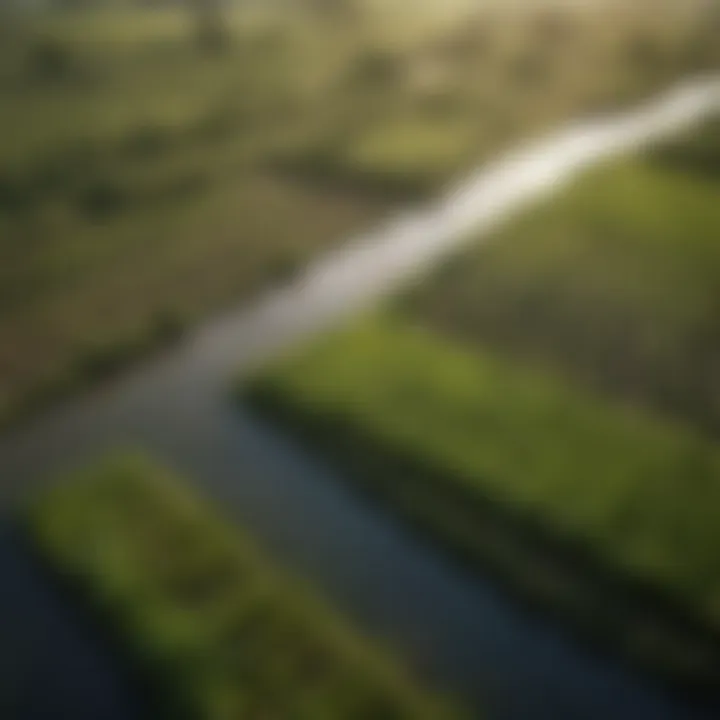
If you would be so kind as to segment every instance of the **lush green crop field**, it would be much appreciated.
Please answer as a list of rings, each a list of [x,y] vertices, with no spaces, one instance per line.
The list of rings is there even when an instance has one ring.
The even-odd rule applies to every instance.
[[[28,528],[43,557],[73,592],[83,596],[125,645],[157,701],[162,716],[204,719],[249,718],[405,718],[409,720],[460,717],[455,711],[417,688],[389,661],[352,632],[322,604],[274,573],[265,557],[168,472],[141,458],[114,458],[59,485],[34,504],[28,514]]]
[[[615,405],[542,372],[484,351],[471,352],[404,318],[382,316],[331,335],[268,368],[239,392],[340,460],[342,468],[472,560],[491,565],[527,595],[542,600],[587,628],[673,675],[697,680],[706,671],[716,678],[719,654],[705,646],[705,634],[662,627],[679,623],[679,606],[715,629],[720,625],[720,533],[716,510],[720,497],[720,450],[684,428],[627,406]],[[634,607],[632,586],[644,588]],[[671,614],[666,598],[680,602]]]
[[[521,216],[481,245],[471,246],[416,289],[406,304],[435,328],[471,343],[487,344],[553,367],[595,387],[675,415],[717,435],[720,430],[720,162],[720,122],[715,122],[690,136],[600,170],[574,184],[559,197]]]
[[[304,2],[273,11],[272,3],[249,3],[242,12],[227,12],[227,41],[215,49],[199,47],[190,12],[176,8],[138,9],[117,4],[110,9],[0,17],[0,417],[115,367],[220,306],[286,276],[312,254],[384,212],[388,205],[423,195],[492,152],[571,115],[649,92],[680,74],[718,62],[711,17],[699,14],[695,2],[670,3],[662,12],[607,0],[566,11],[538,8],[509,13],[495,2],[470,15],[462,3],[419,7],[385,2],[348,15],[311,11]]]

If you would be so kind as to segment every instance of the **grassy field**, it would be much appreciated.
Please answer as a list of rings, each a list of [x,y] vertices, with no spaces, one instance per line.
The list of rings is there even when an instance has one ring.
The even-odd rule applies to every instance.
[[[697,686],[715,687],[720,669],[720,532],[715,515],[720,496],[720,450],[685,428],[603,399],[550,375],[484,351],[471,352],[404,318],[381,316],[329,336],[266,369],[239,391],[264,411],[336,458],[341,468],[474,563],[491,568],[528,598],[541,602],[584,631],[671,678]]]
[[[592,172],[553,199],[513,220],[481,244],[472,244],[396,299],[393,315],[382,315],[324,339],[267,369],[239,393],[337,459],[341,468],[474,563],[493,570],[523,596],[540,602],[580,629],[675,680],[715,687],[720,673],[720,537],[715,510],[720,490],[720,454],[715,437],[720,426],[720,293],[720,124],[713,122],[695,132]]]
[[[277,12],[270,3],[227,14],[224,41],[216,47],[199,46],[192,16],[177,8],[84,10],[3,17],[0,44],[0,376],[0,417],[8,418],[60,391],[111,371],[223,305],[288,276],[310,256],[400,202],[423,197],[450,178],[522,136],[538,132],[564,118],[646,94],[675,77],[718,62],[713,19],[692,2],[670,3],[661,11],[604,0],[571,11],[542,7],[515,13],[493,3],[472,12],[462,4],[410,8],[402,3],[361,4],[360,11],[327,15],[298,2]]]
[[[418,688],[391,662],[344,625],[327,607],[275,573],[267,559],[171,474],[139,457],[116,457],[67,480],[34,503],[27,514],[27,528],[41,555],[70,591],[81,595],[127,650],[155,705],[156,717],[210,719],[249,718],[420,719],[461,717],[459,713]]]
[[[489,345],[555,369],[603,391],[677,417],[717,436],[720,432],[720,190],[720,120],[690,135],[600,170],[574,184],[561,197],[523,215],[481,245],[472,245],[422,284],[405,303],[415,315],[442,332],[472,344]]]

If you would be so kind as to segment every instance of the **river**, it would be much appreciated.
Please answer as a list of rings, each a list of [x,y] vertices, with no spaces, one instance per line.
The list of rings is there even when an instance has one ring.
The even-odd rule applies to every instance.
[[[452,188],[433,205],[409,211],[326,255],[291,284],[204,325],[172,349],[0,436],[0,501],[5,509],[64,471],[117,447],[143,448],[196,481],[291,571],[307,580],[368,634],[378,638],[431,683],[456,693],[499,720],[581,718],[699,719],[714,716],[683,704],[646,680],[578,645],[545,619],[517,606],[480,575],[468,573],[334,477],[329,468],[231,402],[229,387],[234,378],[284,349],[370,305],[468,239],[470,229],[475,239],[528,205],[557,190],[585,168],[687,127],[720,109],[720,77],[696,78],[629,112],[573,124],[498,159]],[[29,582],[16,548],[1,536],[0,545],[3,578],[0,602],[5,624],[16,608],[18,623],[28,626],[52,613],[57,624],[63,616],[72,627],[62,642],[45,642],[34,633],[36,661],[63,673],[69,654],[93,664],[98,651],[83,628],[37,579]],[[121,682],[110,688],[105,691],[128,701],[118,717],[135,718],[138,711]],[[0,662],[11,663],[12,644],[0,643]],[[27,711],[17,719],[68,716]],[[62,699],[49,693],[47,701],[56,711]]]

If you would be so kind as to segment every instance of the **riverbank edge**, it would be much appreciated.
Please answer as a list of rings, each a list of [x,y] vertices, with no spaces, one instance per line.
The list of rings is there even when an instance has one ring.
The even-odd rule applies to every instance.
[[[512,600],[532,612],[539,612],[590,649],[615,659],[699,707],[720,711],[720,629],[701,618],[685,601],[647,579],[632,576],[602,560],[589,546],[559,532],[531,513],[444,480],[447,471],[431,467],[368,438],[359,437],[336,416],[329,417],[299,405],[258,377],[241,379],[233,391],[236,402],[247,402],[260,420],[304,444],[312,452],[319,451],[334,471],[370,502],[379,503],[402,520],[410,530],[439,547],[469,571],[491,576]]]

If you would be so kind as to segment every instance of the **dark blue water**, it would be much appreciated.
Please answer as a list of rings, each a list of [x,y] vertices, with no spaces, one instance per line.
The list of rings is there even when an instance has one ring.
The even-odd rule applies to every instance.
[[[136,688],[124,675],[124,669],[99,639],[93,627],[72,607],[67,604],[58,590],[33,560],[16,536],[7,527],[0,527],[0,570],[2,577],[0,588],[0,717],[6,720],[121,720],[143,717],[143,706]]]

